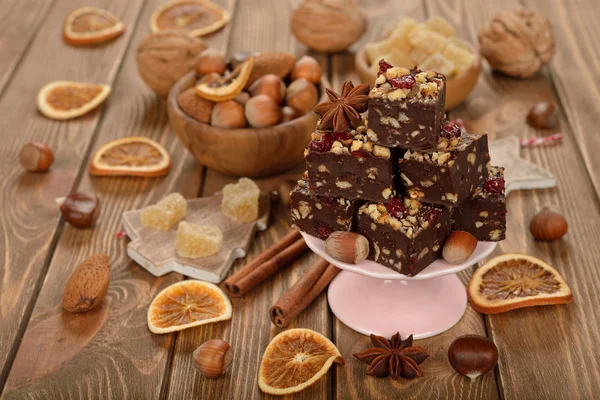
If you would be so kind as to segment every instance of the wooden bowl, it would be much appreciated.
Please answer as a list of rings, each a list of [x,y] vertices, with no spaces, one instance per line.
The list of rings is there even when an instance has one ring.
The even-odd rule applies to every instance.
[[[482,68],[480,53],[472,46],[472,50],[475,57],[472,67],[461,75],[455,78],[447,80],[446,85],[446,96],[445,107],[447,111],[454,108],[464,101],[476,85]],[[376,78],[376,74],[369,68],[366,52],[366,45],[359,49],[355,56],[355,68],[359,76],[363,83],[369,83],[372,87]]]
[[[291,121],[267,128],[226,129],[199,122],[185,114],[180,108],[177,102],[178,95],[194,85],[196,81],[195,72],[190,72],[175,83],[168,96],[167,101],[169,120],[175,132],[184,145],[198,160],[201,164],[227,175],[237,176],[256,177],[272,175],[291,168],[302,161],[304,151],[316,126],[318,116],[311,112]],[[322,100],[324,97],[324,91],[328,84],[326,80],[322,78],[319,91]]]

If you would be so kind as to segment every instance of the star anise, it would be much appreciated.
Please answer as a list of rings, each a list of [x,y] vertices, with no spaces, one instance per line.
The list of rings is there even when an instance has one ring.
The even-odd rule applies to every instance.
[[[395,333],[390,340],[378,335],[371,334],[371,340],[374,346],[360,353],[354,355],[356,358],[369,364],[367,371],[367,375],[382,377],[390,376],[393,380],[401,376],[409,379],[424,376],[419,366],[429,355],[425,350],[419,347],[413,346],[413,334],[402,342],[399,333]]]
[[[368,101],[369,85],[365,84],[361,84],[355,87],[350,80],[346,80],[342,87],[341,95],[329,89],[325,89],[330,101],[319,104],[312,110],[322,117],[318,126],[318,130],[333,130],[334,133],[340,133],[347,132],[350,127],[357,127],[361,122],[361,118],[360,114],[366,111],[368,106]]]

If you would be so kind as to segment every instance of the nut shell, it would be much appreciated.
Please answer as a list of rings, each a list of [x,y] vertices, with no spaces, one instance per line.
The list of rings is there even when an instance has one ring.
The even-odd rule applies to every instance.
[[[246,119],[244,115],[244,107],[240,104],[233,100],[223,101],[225,102],[216,103],[213,108],[211,115],[211,125],[224,128],[244,128],[246,125]]]
[[[563,237],[568,232],[568,224],[565,218],[560,214],[545,207],[530,220],[530,231],[534,238],[538,240],[547,241],[557,240]]]
[[[295,109],[301,112],[307,112],[313,109],[318,100],[318,94],[315,86],[305,79],[301,78],[294,81],[288,86],[286,94],[286,105]]]
[[[62,302],[64,310],[76,313],[89,311],[98,306],[104,297],[109,285],[110,277],[110,268],[109,259],[106,254],[96,254],[91,256],[80,264],[71,274],[66,284],[63,294]]]
[[[193,364],[202,374],[209,378],[214,379],[220,378],[226,371],[231,364],[233,355],[229,344],[223,340],[219,339],[210,339],[197,348],[193,353]]]
[[[274,74],[268,74],[263,76],[257,80],[250,86],[249,91],[252,96],[263,94],[271,97],[276,104],[280,104],[284,98],[285,94],[286,87],[281,78]]]
[[[363,236],[355,232],[335,231],[327,238],[325,248],[326,253],[337,260],[351,264],[357,264],[363,261],[367,258],[370,249],[368,240]]]
[[[37,142],[29,142],[22,147],[19,156],[19,160],[22,166],[27,170],[31,172],[43,172],[48,170],[52,164],[54,159],[52,150],[45,144]]]
[[[321,79],[322,73],[321,67],[315,58],[305,55],[298,60],[295,64],[292,70],[291,75],[292,80],[303,78],[314,84],[319,84]]]
[[[247,89],[258,79],[263,76],[269,74],[274,74],[282,78],[289,74],[294,65],[296,58],[293,54],[286,52],[268,52],[262,53],[253,56],[253,66],[252,71],[245,86]]]
[[[260,94],[250,98],[245,105],[245,116],[248,122],[252,127],[261,128],[272,126],[277,124],[280,122],[281,114],[278,106],[272,98],[265,94]]]
[[[470,233],[462,231],[454,231],[449,236],[444,245],[442,253],[444,259],[451,264],[459,264],[465,262],[473,253],[477,245],[477,239]]]
[[[476,335],[466,335],[456,338],[448,349],[448,358],[451,365],[457,372],[472,379],[474,379],[490,371],[497,365],[498,359],[498,351],[496,345],[488,338]]]
[[[210,123],[211,119],[211,114],[214,104],[212,101],[202,98],[195,93],[195,90],[192,86],[178,96],[177,103],[184,113],[202,123]]]
[[[196,60],[195,70],[198,75],[203,75],[212,73],[216,73],[220,75],[223,75],[226,69],[226,61],[224,56],[219,52],[211,48],[205,50],[200,54]]]

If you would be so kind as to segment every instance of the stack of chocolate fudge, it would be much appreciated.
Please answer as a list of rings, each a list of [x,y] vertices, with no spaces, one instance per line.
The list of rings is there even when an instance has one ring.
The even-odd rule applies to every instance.
[[[357,231],[370,241],[369,259],[409,276],[414,276],[441,256],[442,247],[452,230],[468,231],[480,241],[499,241],[504,239],[506,211],[503,168],[490,166],[487,135],[466,133],[445,117],[446,77],[436,72],[394,67],[382,60],[374,88],[369,92],[367,117],[344,132],[316,129],[305,153],[307,170],[291,194],[292,222],[298,229],[325,240],[333,231]]]

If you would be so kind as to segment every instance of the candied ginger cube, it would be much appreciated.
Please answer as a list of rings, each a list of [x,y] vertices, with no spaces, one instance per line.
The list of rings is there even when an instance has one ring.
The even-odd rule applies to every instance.
[[[181,221],[178,226],[175,246],[177,253],[180,257],[193,258],[206,257],[218,253],[222,247],[223,237],[221,230],[216,226],[211,225],[203,226],[191,223],[185,221]]]
[[[233,220],[241,222],[250,222],[258,219],[259,207],[259,202],[260,190],[253,180],[246,178],[240,178],[238,183],[225,185],[222,190],[223,196],[221,208],[223,214]]]
[[[454,43],[450,42],[445,47],[441,54],[446,58],[455,64],[457,70],[457,74],[467,71],[471,66],[475,58],[474,54],[468,51],[463,48],[458,46]]]
[[[426,26],[420,25],[411,31],[408,38],[409,43],[416,49],[420,50],[428,55],[442,51],[442,50],[446,44],[446,37],[436,32],[429,30]]]
[[[445,19],[441,17],[436,16],[428,19],[428,20],[425,24],[427,28],[431,30],[441,34],[446,37],[450,37],[454,36],[454,29],[450,22]]]
[[[162,231],[166,231],[168,230],[184,218],[187,211],[187,201],[180,193],[171,193],[159,201],[156,205],[152,205],[144,208],[140,215],[140,220],[143,226]]]
[[[448,78],[453,77],[455,70],[455,65],[449,60],[440,54],[437,53],[430,56],[421,63],[420,66],[423,70],[432,70],[440,73],[444,75]]]

